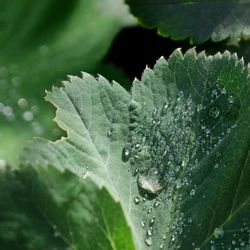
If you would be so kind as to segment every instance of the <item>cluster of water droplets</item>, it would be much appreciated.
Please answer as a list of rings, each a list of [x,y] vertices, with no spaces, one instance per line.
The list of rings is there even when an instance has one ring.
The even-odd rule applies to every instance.
[[[145,116],[142,123],[134,130],[132,131],[129,143],[125,145],[123,155],[124,160],[130,160],[132,174],[137,177],[138,186],[147,193],[156,194],[160,192],[178,178],[183,169],[185,168],[189,160],[190,154],[195,151],[194,144],[195,132],[192,128],[192,117],[194,113],[194,109],[191,98],[185,99],[181,91],[176,101],[173,101],[169,98],[162,107],[153,109],[151,116]]]
[[[231,230],[230,228],[224,230],[222,227],[216,228],[215,229],[213,235],[213,236],[210,240],[210,249],[213,250],[219,250],[217,249],[226,250],[236,250],[245,249],[246,246],[250,244],[250,223],[245,220],[244,220],[240,223],[238,223],[239,226],[235,229]]]
[[[181,90],[176,98],[167,98],[162,106],[154,108],[150,114],[146,105],[142,106],[132,102],[130,107],[131,117],[131,130],[128,142],[123,149],[122,160],[131,162],[129,170],[137,180],[138,190],[138,195],[134,197],[134,203],[137,205],[144,201],[148,205],[144,206],[145,213],[150,214],[162,204],[167,208],[169,199],[175,203],[175,215],[169,223],[169,227],[168,232],[163,232],[160,248],[165,248],[166,233],[171,235],[170,242],[174,245],[178,237],[183,234],[184,229],[192,224],[192,217],[186,217],[182,211],[180,205],[183,199],[183,194],[177,191],[186,185],[188,191],[187,195],[194,198],[196,194],[197,185],[193,183],[192,172],[203,158],[209,156],[218,145],[222,142],[224,137],[231,133],[233,129],[237,127],[235,123],[235,117],[238,111],[233,109],[235,102],[235,97],[227,94],[226,89],[216,85],[210,89],[206,89],[206,93],[200,99],[200,104],[189,96],[185,96]],[[142,227],[146,229],[145,243],[148,247],[152,245],[152,235],[154,230],[153,225],[147,227],[146,219],[142,219]],[[214,165],[214,169],[218,169],[222,166],[217,161]],[[152,215],[154,222],[158,218]],[[222,105],[226,108],[221,109]]]
[[[37,120],[36,117],[40,114],[40,109],[38,106],[37,101],[30,98],[26,98],[20,93],[23,92],[19,89],[23,89],[25,84],[21,76],[17,75],[18,69],[18,65],[11,65],[13,66],[3,67],[5,66],[0,67],[0,89],[2,89],[1,94],[2,98],[0,104],[0,120],[6,122],[14,123],[16,121],[23,121],[31,124],[31,127],[35,135],[42,135],[44,131],[43,132],[43,128]]]

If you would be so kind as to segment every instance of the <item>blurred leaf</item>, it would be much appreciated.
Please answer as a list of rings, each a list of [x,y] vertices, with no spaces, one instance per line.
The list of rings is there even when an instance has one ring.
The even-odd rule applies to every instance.
[[[140,81],[135,79],[131,95],[116,83],[110,84],[103,76],[97,79],[86,73],[81,78],[73,77],[60,88],[55,88],[47,94],[47,99],[57,107],[55,120],[61,128],[67,132],[67,137],[55,142],[38,139],[26,148],[21,162],[25,165],[51,165],[68,170],[78,175],[87,172],[95,182],[105,186],[113,196],[120,201],[126,216],[129,220],[138,249],[183,249],[187,250],[195,248],[206,249],[225,247],[226,248],[249,248],[250,210],[250,188],[249,184],[250,170],[249,152],[250,146],[250,135],[249,70],[240,59],[228,52],[207,57],[204,53],[196,54],[195,50],[190,50],[183,55],[180,50],[176,50],[167,61],[161,57],[153,69],[146,68]]]
[[[59,133],[54,134],[54,126],[50,110],[44,103],[43,98],[45,89],[61,81],[68,74],[75,74],[82,70],[93,70],[105,54],[113,38],[122,26],[132,24],[134,19],[129,15],[126,7],[121,0],[68,0],[62,2],[58,0],[48,0],[37,2],[29,0],[21,1],[15,0],[13,1],[1,1],[0,28],[0,43],[1,47],[0,60],[0,139],[5,128],[12,129],[14,141],[8,142],[13,146],[8,148],[1,144],[0,151],[0,158],[6,158],[13,166],[17,165],[16,160],[9,156],[19,151],[26,138],[31,138],[35,135],[43,135],[50,138],[55,138]]]
[[[198,0],[193,1],[187,0],[136,0],[126,0],[131,9],[131,11],[140,21],[144,25],[150,28],[157,28],[159,34],[170,37],[176,40],[190,38],[195,43],[201,43],[211,38],[214,41],[220,41],[230,37],[235,38],[250,37],[250,21],[249,17],[250,13],[250,1],[246,0],[240,1],[236,0],[214,0],[210,1]]]
[[[123,249],[125,250],[134,249],[130,229],[127,225],[123,212],[119,203],[115,202],[106,189],[97,187],[89,178],[84,180],[69,172],[54,168],[52,166],[43,168],[37,166],[33,169],[29,168],[14,173],[7,170],[0,173],[0,197],[1,201],[0,206],[0,242],[2,250],[40,250],[45,249],[49,250],[62,249],[74,250],[79,249],[93,250],[94,249]]]

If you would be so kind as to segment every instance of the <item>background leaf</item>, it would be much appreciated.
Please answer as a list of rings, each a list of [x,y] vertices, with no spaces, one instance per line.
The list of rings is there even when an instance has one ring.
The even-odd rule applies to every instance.
[[[157,0],[153,1],[149,0],[126,0],[130,7],[133,14],[138,18],[141,23],[150,28],[158,28],[158,33],[164,36],[169,36],[176,40],[190,38],[195,43],[201,43],[211,38],[214,41],[220,41],[230,37],[235,38],[249,37],[250,33],[250,22],[248,17],[250,13],[250,3],[248,0],[244,1],[240,1],[228,0],[220,1],[216,0],[210,1],[195,0],[197,1],[181,0],[174,1],[170,0]]]
[[[1,189],[0,196],[1,200],[0,209],[0,235],[1,249],[5,250],[18,249],[22,250],[37,249],[84,249],[103,249],[134,249],[132,240],[130,230],[126,223],[120,204],[114,201],[105,188],[100,189],[88,178],[84,180],[67,171],[63,171],[50,166],[45,168],[36,166],[36,169],[29,168],[13,173],[8,170],[0,173],[0,185]]]
[[[63,88],[55,88],[47,94],[47,99],[57,107],[56,123],[67,132],[67,137],[53,143],[42,140],[38,140],[26,148],[22,161],[23,165],[50,165],[65,168],[78,175],[85,173],[91,176],[95,182],[105,186],[115,198],[120,200],[128,222],[131,226],[136,244],[138,249],[159,249],[190,249],[194,248],[207,249],[223,247],[239,247],[243,249],[249,247],[249,230],[250,226],[249,203],[250,187],[248,183],[250,171],[249,156],[250,137],[249,130],[250,123],[249,86],[249,69],[243,65],[243,61],[228,52],[207,57],[204,53],[196,54],[195,50],[190,50],[184,55],[177,49],[167,61],[163,57],[158,61],[153,69],[146,68],[141,81],[135,79],[131,96],[116,82],[112,85],[102,77],[96,79],[84,72],[82,78],[71,77],[69,82],[65,82]]]
[[[122,1],[104,0],[78,0],[61,2],[57,0],[37,2],[26,0],[21,4],[17,1],[6,2],[1,0],[2,11],[0,15],[0,28],[1,32],[0,41],[1,48],[0,57],[0,124],[3,130],[12,130],[12,137],[17,139],[11,142],[12,147],[7,148],[2,144],[0,151],[0,157],[8,160],[13,166],[17,166],[17,160],[13,155],[20,150],[24,142],[36,135],[42,135],[49,138],[57,138],[59,134],[51,120],[51,111],[43,102],[44,89],[56,84],[61,81],[66,74],[75,74],[82,70],[86,70],[94,72],[110,45],[114,37],[123,26],[132,24],[133,20]],[[5,134],[0,133],[0,137],[5,138]]]

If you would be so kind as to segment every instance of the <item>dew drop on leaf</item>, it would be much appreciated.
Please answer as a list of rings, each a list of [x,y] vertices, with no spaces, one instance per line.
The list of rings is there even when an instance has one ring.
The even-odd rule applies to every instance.
[[[234,103],[234,97],[233,96],[229,96],[228,98],[228,102],[231,104]]]
[[[226,94],[227,90],[226,92],[226,88],[222,88],[221,91],[222,94]]]
[[[224,235],[224,230],[221,228],[215,228],[214,233],[214,237],[217,238],[222,238]]]
[[[198,104],[197,107],[197,112],[199,112],[203,109],[203,105],[202,104]]]
[[[123,149],[122,155],[122,159],[125,163],[126,162],[130,159],[131,153],[131,149],[132,151],[130,144],[126,144]]]
[[[145,239],[145,243],[147,246],[151,246],[152,244],[152,238],[149,236],[148,235]]]
[[[144,220],[142,220],[141,223],[142,228],[144,228],[146,224]]]
[[[152,227],[155,222],[155,217],[154,217],[152,218],[151,218],[149,222],[149,226]]]
[[[214,166],[214,168],[219,168],[219,164],[217,162]]]
[[[148,214],[151,214],[152,210],[152,208],[149,208],[147,211]]]
[[[156,208],[161,204],[159,200],[156,199],[153,205],[154,208]]]
[[[109,139],[112,133],[111,128],[107,133],[107,136]]]
[[[134,198],[134,202],[136,205],[139,204],[140,200],[138,196],[137,196]]]
[[[190,194],[192,196],[196,195],[195,194],[195,190],[193,189],[191,189]]]
[[[147,232],[147,236],[150,236],[151,238],[152,234],[152,229],[148,229]]]

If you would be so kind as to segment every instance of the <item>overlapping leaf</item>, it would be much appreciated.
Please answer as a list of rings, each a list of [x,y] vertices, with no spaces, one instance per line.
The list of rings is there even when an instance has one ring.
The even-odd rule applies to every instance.
[[[98,184],[106,187],[113,196],[120,201],[129,224],[132,228],[135,244],[138,249],[204,249],[237,247],[245,250],[249,245],[250,216],[249,211],[250,188],[249,184],[250,172],[249,152],[250,140],[249,70],[238,57],[227,52],[207,57],[203,52],[197,55],[194,50],[190,50],[184,55],[177,49],[168,60],[161,58],[152,69],[145,70],[141,81],[135,80],[130,96],[118,83],[111,84],[101,76],[97,79],[85,73],[82,78],[71,77],[69,82],[65,82],[63,88],[55,88],[47,94],[47,99],[57,107],[56,123],[67,132],[67,137],[53,143],[42,140],[38,140],[26,148],[22,161],[23,165],[51,165],[65,169],[79,176],[87,174]]]
[[[211,38],[214,41],[220,41],[229,37],[234,38],[249,37],[250,33],[250,23],[249,19],[250,11],[250,2],[247,0],[217,0],[209,1],[197,0],[193,1],[187,0],[153,0],[127,0],[132,12],[142,23],[150,28],[158,28],[159,33],[165,36],[169,36],[175,39],[182,39],[191,38],[194,43],[201,43]]]
[[[0,206],[0,239],[1,249],[6,250],[18,249],[22,250],[41,249],[70,249],[74,250],[81,249],[134,249],[130,229],[127,225],[120,204],[116,203],[109,194],[106,189],[100,189],[88,178],[83,180],[77,176],[67,171],[55,168],[51,166],[45,168],[36,166],[35,170],[31,168],[14,173],[7,170],[0,173],[0,185],[1,189],[0,194],[1,201]]]

